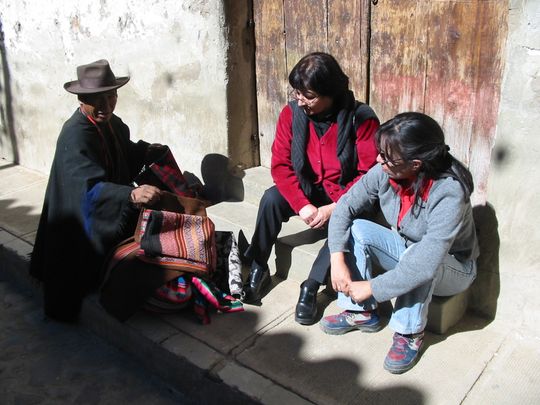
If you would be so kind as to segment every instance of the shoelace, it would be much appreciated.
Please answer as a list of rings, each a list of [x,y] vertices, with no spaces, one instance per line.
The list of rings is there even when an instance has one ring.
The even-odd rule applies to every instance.
[[[412,349],[417,351],[421,341],[422,341],[423,335],[418,336],[413,338],[413,337],[409,338],[401,335],[396,335],[398,336],[394,336],[394,339],[397,353],[398,352],[403,352],[405,351],[405,347],[408,346]]]
[[[404,337],[404,336],[399,335],[396,337],[394,337],[394,351],[397,352],[401,353],[405,351],[405,347],[410,345],[409,342],[409,338]]]
[[[362,315],[364,317],[363,321],[368,321],[370,318],[365,315],[365,312],[354,313],[354,312],[343,311],[342,314],[345,314],[347,321],[355,322],[358,315]]]

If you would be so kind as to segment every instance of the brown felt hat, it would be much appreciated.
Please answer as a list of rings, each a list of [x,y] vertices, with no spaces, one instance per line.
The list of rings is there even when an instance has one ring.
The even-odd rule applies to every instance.
[[[107,60],[99,60],[89,64],[83,65],[77,67],[77,74],[78,80],[68,82],[64,84],[64,89],[69,92],[75,94],[92,94],[104,92],[116,89],[124,85],[129,81],[130,77],[116,77],[112,71]]]

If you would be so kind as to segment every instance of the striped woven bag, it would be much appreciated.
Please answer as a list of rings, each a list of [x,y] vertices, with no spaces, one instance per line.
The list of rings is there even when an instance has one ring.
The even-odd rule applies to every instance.
[[[169,269],[195,273],[199,275],[209,275],[216,269],[216,250],[215,227],[211,219],[205,216],[184,214],[175,212],[144,209],[141,214],[139,228],[140,248],[137,253],[137,258],[143,261],[161,266]]]

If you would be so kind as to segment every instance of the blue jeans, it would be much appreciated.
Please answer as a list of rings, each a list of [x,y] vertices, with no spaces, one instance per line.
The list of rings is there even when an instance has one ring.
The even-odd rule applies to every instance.
[[[460,262],[453,256],[448,254],[439,267],[433,280],[422,285],[401,296],[397,297],[393,309],[389,325],[394,331],[404,334],[417,333],[423,331],[427,322],[428,307],[433,294],[439,296],[449,296],[457,294],[467,289],[476,277],[476,262],[471,260],[464,263]],[[348,255],[348,263],[353,281],[362,280],[370,280],[372,276],[372,266],[374,262],[384,271],[393,271],[406,249],[406,241],[395,230],[386,228],[368,220],[356,219],[351,226],[351,243],[354,256]],[[367,311],[373,310],[377,307],[377,303],[373,297],[361,303],[357,303],[342,293],[338,293],[338,305],[346,310]]]

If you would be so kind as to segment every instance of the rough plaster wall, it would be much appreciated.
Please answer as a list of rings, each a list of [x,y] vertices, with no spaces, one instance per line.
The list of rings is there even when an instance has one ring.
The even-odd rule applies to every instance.
[[[11,102],[16,140],[12,142],[3,123],[0,146],[1,157],[12,160],[15,147],[20,155],[19,164],[44,172],[49,170],[57,136],[62,124],[72,113],[77,106],[76,97],[65,92],[62,87],[64,82],[76,79],[75,66],[103,58],[108,59],[116,76],[131,75],[131,81],[120,90],[116,112],[130,127],[133,138],[163,143],[170,145],[182,168],[199,175],[201,159],[210,152],[223,154],[227,153],[226,81],[224,20],[221,0],[158,0],[141,2],[136,0],[111,0],[66,2],[62,0],[49,0],[46,7],[41,0],[0,0],[0,18],[4,35],[3,46],[5,51],[4,66],[8,68],[8,79],[2,81],[2,107]],[[11,92],[11,100],[4,100],[7,86]]]
[[[540,210],[539,188],[540,180],[538,160],[540,156],[540,134],[539,130],[540,118],[540,2],[536,0],[510,1],[509,28],[506,69],[503,84],[497,135],[489,183],[488,199],[495,209],[499,225],[499,233],[501,240],[501,259],[510,263],[514,269],[540,269],[540,221],[538,217]]]

